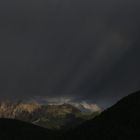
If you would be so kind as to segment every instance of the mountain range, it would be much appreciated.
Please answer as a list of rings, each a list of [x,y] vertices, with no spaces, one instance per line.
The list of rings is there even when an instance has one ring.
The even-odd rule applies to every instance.
[[[0,119],[0,126],[1,138],[7,140],[29,140],[34,139],[61,140],[78,140],[76,139],[85,140],[135,140],[139,140],[140,138],[140,110],[139,112],[140,104],[140,91],[135,93],[134,93],[127,96],[122,99],[116,103],[116,104],[109,108],[105,110],[99,115],[94,118],[95,119],[88,120],[80,124],[76,127],[73,127],[64,131],[62,130],[51,130],[44,128],[31,124],[22,121],[18,121],[14,119]]]
[[[55,104],[43,104],[43,105],[36,102],[32,102],[26,103],[21,101],[12,103],[13,102],[6,101],[4,101],[0,103],[0,118],[4,118],[13,119],[19,120],[35,124],[46,128],[53,129],[64,129],[76,126],[85,121],[93,118],[97,115],[102,111],[101,108],[97,107],[97,105],[93,105],[96,106],[91,108],[96,108],[95,111],[85,108],[84,105],[80,104],[65,104],[67,103],[57,105]]]

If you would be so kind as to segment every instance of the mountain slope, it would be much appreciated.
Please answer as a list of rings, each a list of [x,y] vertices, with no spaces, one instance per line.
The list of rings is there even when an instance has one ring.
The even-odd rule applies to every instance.
[[[44,139],[51,140],[49,139],[54,139],[55,136],[53,132],[49,130],[36,126],[32,124],[28,124],[28,123],[16,120],[8,119],[0,119],[0,139],[7,140],[31,140],[38,139],[36,140]]]
[[[81,125],[77,128],[70,131],[69,131],[63,135],[62,139],[67,140],[72,140],[70,139],[78,140],[76,139],[85,140],[100,140],[98,139],[105,140],[139,140],[140,138],[140,91],[126,97],[121,100],[116,104],[110,108],[105,111],[100,115],[94,119],[87,122]]]

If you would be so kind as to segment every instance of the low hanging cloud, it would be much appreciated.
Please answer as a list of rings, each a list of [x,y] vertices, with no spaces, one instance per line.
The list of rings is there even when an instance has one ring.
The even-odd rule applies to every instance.
[[[32,102],[32,101],[41,103],[51,105],[57,105],[70,104],[78,108],[82,111],[98,112],[102,111],[102,108],[98,106],[100,105],[98,105],[93,103],[89,103],[86,101],[79,100],[81,101],[78,100],[78,99],[70,97],[37,97],[29,101],[31,102]]]
[[[100,107],[96,104],[90,104],[84,101],[80,104],[84,107],[84,108],[91,111],[91,112],[95,112],[103,110],[100,108],[102,107]]]

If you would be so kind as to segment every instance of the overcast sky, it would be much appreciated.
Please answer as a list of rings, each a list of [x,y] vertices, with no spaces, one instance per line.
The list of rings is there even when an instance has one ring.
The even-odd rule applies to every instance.
[[[76,100],[84,100],[96,103],[106,107],[111,105],[120,98],[132,92],[140,89],[140,16],[140,4],[139,0],[58,0],[1,0],[0,3],[0,99],[21,99],[37,97],[47,98],[52,97],[56,98],[59,97],[72,98]]]

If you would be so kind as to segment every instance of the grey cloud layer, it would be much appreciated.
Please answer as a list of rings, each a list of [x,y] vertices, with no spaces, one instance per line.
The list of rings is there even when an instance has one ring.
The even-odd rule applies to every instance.
[[[29,0],[19,1],[15,0],[11,1],[7,0],[0,1],[0,16],[1,20],[0,25],[0,36],[1,40],[0,45],[0,98],[26,98],[34,96],[50,96],[54,97],[63,96],[69,96],[80,99],[92,100],[106,106],[111,104],[119,98],[131,92],[139,89],[140,78],[139,73],[140,68],[139,61],[140,44],[139,37],[140,27],[139,29],[140,22],[139,18],[140,10],[139,11],[140,2],[136,0],[132,1],[121,0],[100,0],[96,1],[90,0],[47,0],[33,1]]]

